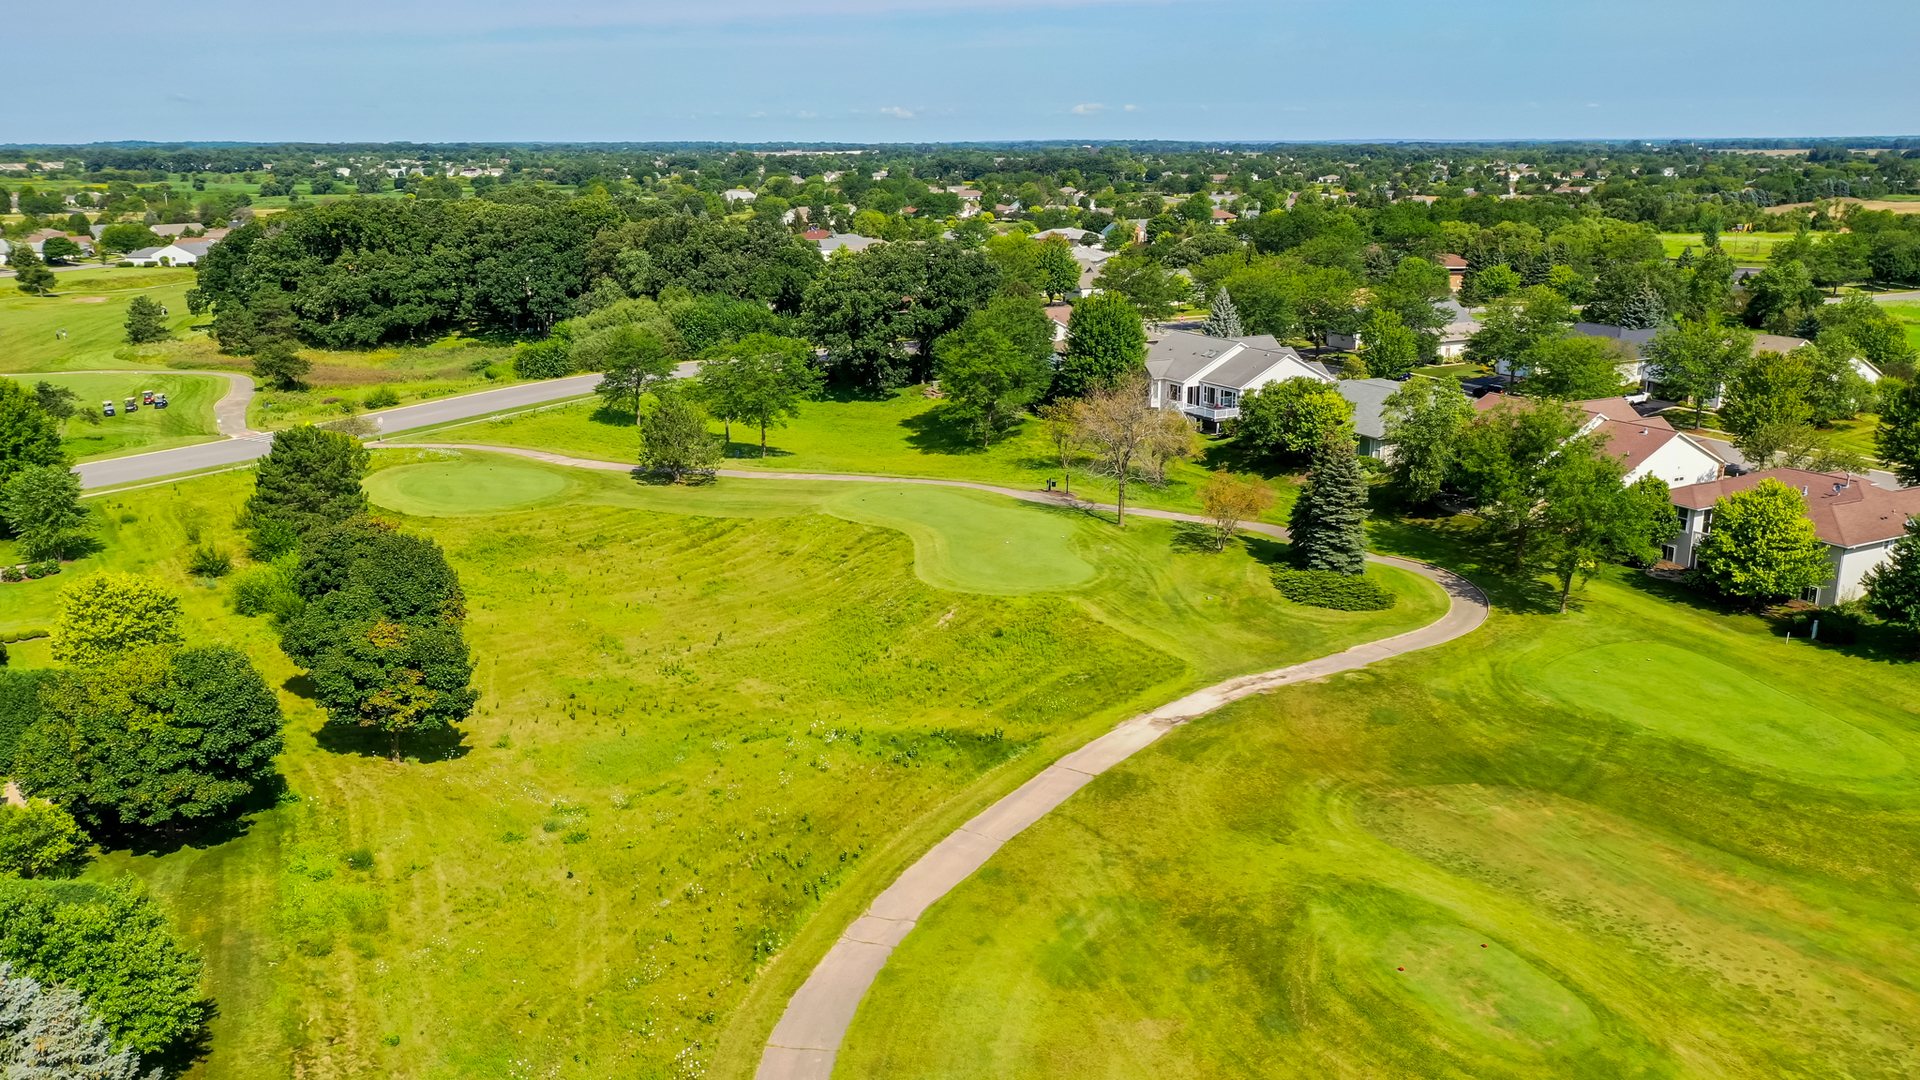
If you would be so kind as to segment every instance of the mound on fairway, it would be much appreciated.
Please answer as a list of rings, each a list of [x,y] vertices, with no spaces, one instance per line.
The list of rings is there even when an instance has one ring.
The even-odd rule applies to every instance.
[[[1535,692],[1575,710],[1600,710],[1672,737],[1689,740],[1744,762],[1816,778],[1878,778],[1901,771],[1906,763],[1900,753],[1856,726],[1695,651],[1653,642],[1626,642],[1592,647],[1563,656],[1542,666]]]
[[[1096,569],[1072,550],[1085,517],[1074,511],[1019,502],[1003,496],[965,489],[923,485],[844,484],[848,489],[825,504],[830,513],[850,520],[898,529],[915,539],[917,575],[932,584],[964,591],[1007,594],[1072,588],[1092,580]]]
[[[511,459],[489,456],[400,466],[373,473],[364,483],[370,498],[380,506],[418,517],[457,517],[482,515],[524,509],[568,491],[570,479],[555,469],[515,462]]]

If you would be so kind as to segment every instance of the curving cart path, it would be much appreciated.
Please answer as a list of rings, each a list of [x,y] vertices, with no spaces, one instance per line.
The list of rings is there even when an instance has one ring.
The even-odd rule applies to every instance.
[[[1440,619],[1416,630],[1280,669],[1238,677],[1202,689],[1126,721],[1059,760],[945,838],[901,874],[842,935],[791,999],[765,1046],[755,1080],[829,1080],[838,1051],[860,1003],[878,973],[927,908],[982,866],[1001,846],[1061,804],[1093,778],[1153,743],[1174,727],[1253,694],[1349,670],[1451,641],[1479,628],[1490,612],[1486,594],[1465,578],[1429,563],[1371,554],[1368,561],[1407,570],[1437,582],[1450,596],[1449,609]],[[726,477],[923,484],[989,491],[1025,501],[1111,511],[1113,506],[1073,500],[1061,493],[1027,491],[964,481],[865,475],[718,470]],[[413,446],[512,454],[554,464],[599,470],[633,472],[634,466],[525,449],[454,443],[407,443]],[[1207,523],[1200,515],[1137,508],[1128,513],[1158,519]],[[1286,529],[1263,523],[1246,523],[1245,530],[1286,539]]]

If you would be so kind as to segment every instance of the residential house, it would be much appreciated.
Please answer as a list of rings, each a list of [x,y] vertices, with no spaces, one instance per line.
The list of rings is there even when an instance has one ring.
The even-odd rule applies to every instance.
[[[1799,492],[1818,539],[1826,545],[1832,573],[1823,584],[1807,590],[1800,599],[1824,606],[1860,597],[1866,573],[1890,560],[1892,544],[1904,534],[1908,516],[1920,515],[1920,488],[1892,489],[1878,487],[1857,474],[1775,469],[1673,489],[1672,500],[1681,517],[1681,533],[1662,553],[1668,561],[1690,568],[1696,565],[1698,544],[1711,532],[1714,505],[1720,497],[1755,488],[1763,479],[1775,479]]]
[[[845,249],[858,253],[877,243],[883,243],[879,239],[853,234],[828,233],[825,237],[819,238],[817,242],[822,255],[829,255],[838,250]]]
[[[1212,211],[1212,218],[1215,224],[1224,224],[1238,221],[1238,215],[1220,207],[1216,206]]]
[[[1437,356],[1444,360],[1457,360],[1464,355],[1468,341],[1480,328],[1480,322],[1467,308],[1456,300],[1440,301],[1436,306],[1449,316],[1449,323],[1440,329]]]
[[[1047,305],[1043,310],[1053,325],[1053,333],[1054,351],[1059,352],[1065,351],[1072,311],[1071,304]]]
[[[1449,254],[1441,254],[1435,257],[1439,265],[1445,268],[1449,276],[1449,287],[1456,292],[1462,287],[1464,274],[1468,268],[1467,260],[1459,255]]]
[[[1300,376],[1331,384],[1339,380],[1326,366],[1305,359],[1269,335],[1222,339],[1190,331],[1170,331],[1150,346],[1147,361],[1152,407],[1184,412],[1198,420],[1207,432],[1217,431],[1220,423],[1238,416],[1241,397],[1267,384]]]
[[[721,196],[725,202],[742,202],[751,203],[757,199],[757,193],[751,190],[743,188],[734,188],[722,192]]]
[[[1656,476],[1672,487],[1698,485],[1719,479],[1725,462],[1702,444],[1658,416],[1642,416],[1626,398],[1607,398],[1570,403],[1585,416],[1578,433],[1604,435],[1607,452],[1621,459],[1625,469],[1624,481],[1631,484],[1646,476]],[[1487,411],[1503,403],[1528,401],[1491,393],[1473,403],[1477,411]]]
[[[122,260],[138,265],[156,265],[189,266],[196,264],[204,250],[197,251],[178,244],[171,244],[161,247],[149,247],[130,252],[122,256]]]
[[[1383,413],[1386,398],[1406,384],[1396,380],[1380,378],[1341,380],[1337,385],[1342,396],[1353,408],[1353,425],[1359,454],[1383,460],[1389,459],[1392,451],[1385,441]]]

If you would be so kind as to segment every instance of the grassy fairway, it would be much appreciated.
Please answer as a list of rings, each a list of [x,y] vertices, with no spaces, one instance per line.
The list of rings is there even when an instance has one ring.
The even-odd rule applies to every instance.
[[[1065,479],[1043,423],[1030,418],[983,450],[972,433],[944,415],[942,404],[910,386],[878,399],[848,396],[806,403],[790,427],[768,431],[768,457],[759,458],[758,430],[734,426],[726,468],[797,472],[854,473],[969,480],[1023,489],[1042,489],[1048,480]],[[507,418],[460,425],[409,437],[420,440],[535,448],[585,458],[622,462],[636,461],[639,438],[630,417],[600,408],[595,400]],[[1197,512],[1196,491],[1214,467],[1246,472],[1247,464],[1236,459],[1230,440],[1208,440],[1202,460],[1170,467],[1165,486],[1130,485],[1130,504]],[[1113,485],[1076,474],[1072,487],[1092,498],[1112,501]],[[1284,524],[1295,488],[1286,482],[1278,485],[1279,505],[1266,517]]]
[[[930,912],[891,960],[858,1013],[836,1077],[1648,1077],[1909,1076],[1920,1067],[1920,908],[1912,885],[1920,876],[1920,674],[1909,664],[1785,642],[1752,617],[1722,614],[1633,572],[1608,572],[1571,616],[1544,614],[1514,595],[1481,633],[1430,652],[1248,700],[1175,733],[1101,778],[1017,840]]]
[[[1775,245],[1790,239],[1792,234],[1784,233],[1767,234],[1763,233],[1750,234],[1724,233],[1720,235],[1720,244],[1737,265],[1761,265],[1766,263]],[[1696,257],[1704,251],[1703,236],[1698,234],[1664,233],[1660,235],[1666,258],[1678,258],[1687,247],[1692,248]]]
[[[761,1039],[784,994],[761,989],[803,978],[844,920],[910,859],[980,805],[1118,719],[1221,676],[1345,648],[1434,618],[1444,600],[1424,581],[1393,576],[1407,600],[1390,613],[1306,612],[1278,598],[1265,579],[1271,546],[1203,553],[1174,525],[1141,521],[1124,532],[1082,515],[926,486],[729,480],[691,489],[641,486],[623,473],[564,469],[490,455],[384,451],[368,486],[377,501],[444,545],[466,586],[482,703],[460,738],[416,742],[402,768],[378,759],[379,740],[325,727],[263,621],[237,618],[181,568],[194,538],[236,549],[230,523],[250,484],[241,472],[101,497],[103,552],[48,581],[0,586],[0,629],[46,624],[58,586],[96,565],[150,572],[182,592],[193,639],[230,639],[256,657],[289,710],[288,796],[251,819],[243,835],[105,856],[90,875],[132,871],[148,881],[207,959],[220,1014],[200,1076],[625,1077],[695,1075],[732,1028]],[[44,642],[14,646],[15,665],[45,664]],[[344,857],[365,848],[373,868],[356,870]]]
[[[90,416],[101,418],[98,424],[77,417],[66,425],[67,449],[82,462],[221,439],[214,416],[214,404],[229,390],[230,382],[222,377],[143,373],[139,374],[59,374],[20,376],[28,385],[42,380],[74,390],[80,407]],[[124,411],[125,398],[138,398],[147,390],[168,394],[169,406],[165,411],[143,406],[130,415]],[[105,399],[115,402],[115,417],[101,417],[101,404]]]
[[[1890,303],[1882,306],[1889,312],[1894,315],[1903,323],[1909,342],[1920,349],[1920,304],[1908,303]]]

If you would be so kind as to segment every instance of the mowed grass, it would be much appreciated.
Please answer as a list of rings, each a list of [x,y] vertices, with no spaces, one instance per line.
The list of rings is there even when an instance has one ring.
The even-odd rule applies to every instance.
[[[68,420],[64,430],[68,451],[79,461],[88,461],[221,439],[214,413],[214,405],[230,390],[230,381],[221,377],[150,373],[56,374],[15,376],[27,385],[44,381],[73,390],[79,408],[98,424],[80,416]],[[169,406],[163,410],[143,405],[130,415],[125,409],[126,398],[141,399],[145,390],[168,395]],[[102,401],[114,401],[115,415],[107,418],[102,412]]]
[[[1881,306],[1900,320],[1904,327],[1908,340],[1916,349],[1920,349],[1920,304],[1912,303],[1889,303]]]
[[[1406,599],[1390,613],[1336,613],[1295,608],[1267,584],[1268,546],[1205,553],[1171,523],[1139,521],[1123,533],[1100,520],[960,491],[843,483],[730,480],[691,489],[641,485],[623,473],[565,469],[491,455],[382,451],[369,487],[377,502],[444,546],[465,584],[481,705],[456,737],[412,740],[403,767],[380,760],[381,739],[326,727],[263,620],[231,616],[223,593],[190,580],[182,564],[196,542],[240,549],[232,522],[251,485],[240,472],[99,497],[102,550],[47,581],[0,586],[0,629],[47,624],[60,585],[97,566],[146,572],[182,593],[191,640],[231,640],[256,658],[288,709],[287,794],[239,832],[105,855],[88,874],[134,873],[147,880],[209,963],[208,989],[221,1008],[199,1076],[577,1077],[698,1075],[723,1039],[752,1046],[846,921],[906,863],[984,804],[1111,723],[1218,677],[1333,651],[1433,619],[1445,598],[1411,575],[1391,578]],[[977,518],[1004,522],[1012,540],[1060,546],[1051,575],[1078,559],[1094,576],[1069,587],[1002,581],[999,596],[930,585],[980,574],[989,536],[956,527]],[[1128,618],[1126,603],[1152,605],[1156,638]],[[15,647],[15,665],[45,664],[44,642]],[[371,870],[347,862],[364,848]]]
[[[1784,642],[1759,618],[1722,612],[1631,571],[1607,571],[1568,617],[1510,591],[1484,630],[1441,648],[1250,699],[1183,728],[1093,782],[934,907],[891,958],[860,1010],[838,1059],[837,1077],[1646,1077],[1911,1076],[1920,1066],[1920,909],[1912,883],[1920,878],[1920,677],[1908,661]]]
[[[1739,265],[1760,265],[1767,262],[1775,246],[1791,238],[1791,233],[1764,234],[1722,233],[1719,239],[1721,247]],[[1697,258],[1705,249],[1702,234],[1662,233],[1660,237],[1666,258],[1677,258],[1690,246]]]
[[[951,417],[943,402],[925,397],[919,387],[907,387],[876,398],[841,394],[805,403],[789,427],[769,429],[767,457],[761,459],[757,430],[734,424],[724,468],[786,472],[843,473],[967,480],[1026,490],[1043,490],[1049,479],[1064,486],[1067,476],[1042,422],[1030,416],[983,448],[971,430]],[[595,399],[523,414],[410,434],[412,441],[452,442],[540,449],[577,457],[624,463],[638,460],[638,434],[630,416],[600,407]],[[1198,513],[1197,491],[1214,468],[1255,476],[1261,466],[1240,459],[1230,439],[1206,438],[1202,457],[1170,466],[1163,485],[1129,484],[1129,504]],[[1073,491],[1109,503],[1115,496],[1114,484],[1078,469],[1071,478]],[[1284,524],[1296,487],[1284,480],[1276,485],[1277,504],[1266,520]],[[724,428],[716,422],[709,425],[717,436]]]

